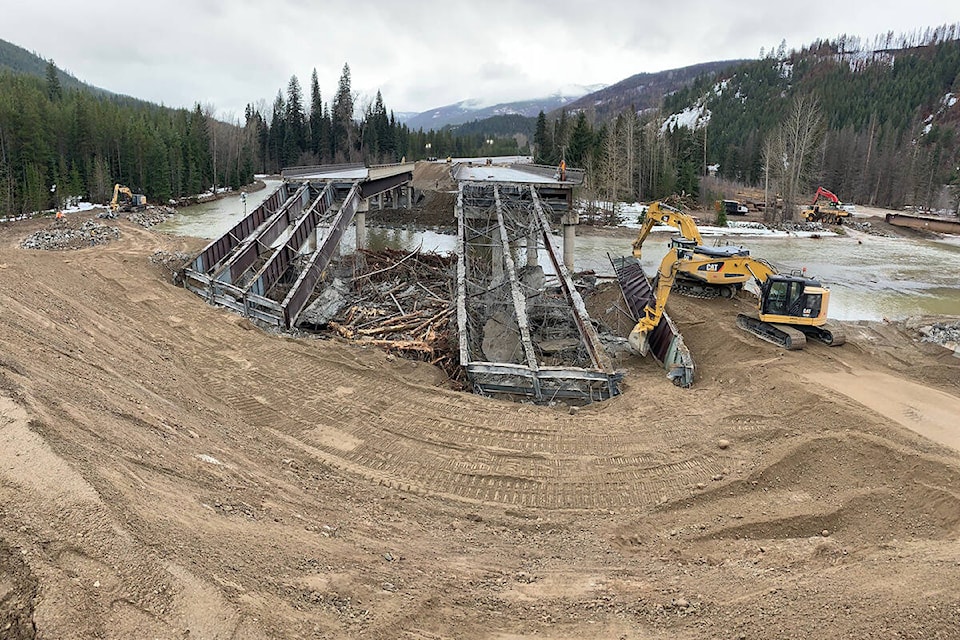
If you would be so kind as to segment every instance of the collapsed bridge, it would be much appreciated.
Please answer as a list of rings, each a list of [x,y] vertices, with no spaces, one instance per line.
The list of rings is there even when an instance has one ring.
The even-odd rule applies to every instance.
[[[486,164],[460,163],[449,167],[457,186],[455,207],[450,216],[457,224],[457,270],[450,274],[455,301],[451,301],[456,356],[475,393],[525,398],[541,403],[564,399],[589,402],[618,396],[623,374],[615,370],[571,276],[577,215],[573,207],[573,187],[582,180],[582,172],[569,170],[561,177],[554,168],[534,165],[492,166],[489,159]],[[412,163],[367,168],[361,165],[332,165],[285,169],[283,185],[221,237],[209,243],[181,274],[184,286],[210,302],[282,330],[309,322],[305,312],[329,278],[325,272],[340,257],[342,240],[351,224],[355,226],[357,249],[365,248],[365,214],[372,205],[395,208],[413,205]],[[562,229],[562,254],[555,248],[552,227],[558,213]],[[667,341],[676,329],[671,325]]]
[[[358,246],[363,246],[366,211],[372,198],[376,198],[382,208],[386,196],[399,203],[404,192],[408,207],[412,201],[412,163],[368,168],[358,164],[284,169],[284,183],[258,207],[219,238],[210,243],[183,272],[184,286],[212,303],[229,308],[245,316],[286,329],[293,328],[338,249],[348,227],[355,222]]]

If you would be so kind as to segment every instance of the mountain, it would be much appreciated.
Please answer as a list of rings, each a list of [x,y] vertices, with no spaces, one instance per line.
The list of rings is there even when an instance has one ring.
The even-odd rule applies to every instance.
[[[448,125],[456,125],[497,116],[518,115],[534,119],[540,111],[549,112],[559,109],[596,90],[604,85],[594,85],[589,87],[574,86],[565,88],[550,96],[535,99],[490,105],[480,100],[472,99],[432,109],[402,120],[411,130],[439,130]]]
[[[897,207],[909,204],[956,210],[956,198],[950,194],[960,183],[960,68],[960,24],[927,31],[923,41],[911,33],[892,43],[892,34],[874,47],[855,40],[822,40],[786,55],[744,62],[715,75],[705,76],[664,99],[662,114],[666,119],[660,130],[707,142],[706,164],[718,164],[721,177],[759,185],[764,175],[763,145],[790,115],[799,97],[811,98],[822,121],[822,144],[813,163],[813,179],[848,201]],[[691,155],[703,158],[702,147]],[[694,136],[683,131],[699,130]]]
[[[0,71],[7,70],[15,73],[30,75],[46,79],[48,61],[38,55],[7,41],[0,39]],[[105,95],[114,95],[107,91],[82,82],[72,75],[58,68],[57,73],[62,88],[67,90],[82,89]]]
[[[584,111],[592,114],[595,120],[606,120],[632,107],[636,112],[657,107],[664,97],[692,84],[697,79],[706,75],[713,75],[745,62],[742,60],[729,60],[703,63],[675,69],[651,73],[639,73],[614,84],[597,90],[563,106],[567,112]]]

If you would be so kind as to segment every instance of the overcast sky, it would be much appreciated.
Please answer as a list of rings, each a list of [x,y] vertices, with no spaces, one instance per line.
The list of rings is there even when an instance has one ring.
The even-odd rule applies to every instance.
[[[869,37],[891,30],[899,32],[960,21],[958,0],[914,0],[910,2],[878,2],[874,0],[810,0],[790,3],[753,0],[681,0],[674,2],[643,0],[560,0],[525,2],[501,0],[385,1],[343,0],[159,0],[150,3],[114,0],[0,0],[0,37],[47,58],[85,82],[116,92],[176,107],[213,104],[222,118],[241,117],[246,103],[270,102],[296,73],[308,101],[310,73],[316,68],[324,102],[333,98],[345,62],[351,66],[352,87],[362,101],[380,89],[388,110],[418,112],[472,98],[494,103],[547,96],[568,85],[611,84],[637,73],[658,71],[714,60],[754,57],[785,40],[789,49],[845,33]]]

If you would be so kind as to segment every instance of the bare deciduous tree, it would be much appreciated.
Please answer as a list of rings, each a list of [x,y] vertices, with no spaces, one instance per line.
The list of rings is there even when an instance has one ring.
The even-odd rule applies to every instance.
[[[794,219],[800,194],[808,185],[812,171],[811,160],[817,156],[817,151],[823,142],[824,134],[824,122],[818,101],[815,97],[807,95],[798,95],[787,118],[770,137],[764,151],[765,158],[778,184],[784,203],[784,219]]]

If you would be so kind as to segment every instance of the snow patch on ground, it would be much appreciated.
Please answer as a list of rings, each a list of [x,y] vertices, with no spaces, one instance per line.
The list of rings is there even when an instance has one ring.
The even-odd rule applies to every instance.
[[[673,127],[684,127],[694,130],[708,125],[712,114],[703,104],[698,104],[690,107],[679,113],[670,115],[664,122],[661,128],[661,133],[664,133]]]

